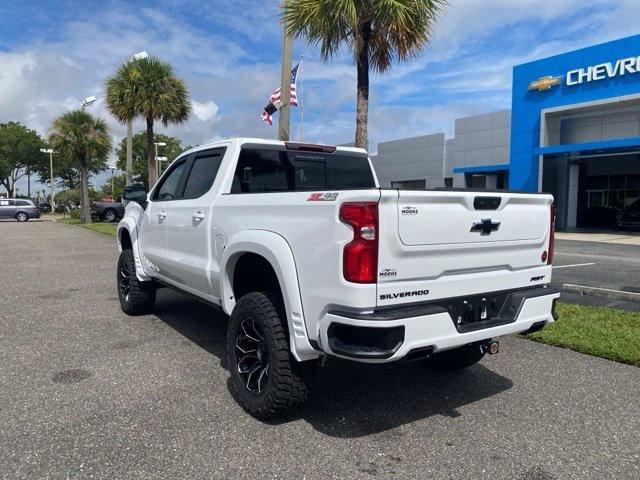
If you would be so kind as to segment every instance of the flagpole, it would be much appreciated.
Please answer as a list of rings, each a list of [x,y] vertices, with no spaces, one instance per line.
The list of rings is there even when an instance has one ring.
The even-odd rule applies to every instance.
[[[291,56],[292,40],[287,31],[286,25],[283,25],[282,55],[281,66],[280,99],[279,122],[278,136],[279,140],[289,141],[290,119],[290,97],[291,75]]]
[[[302,71],[304,69],[303,64],[303,55],[300,55],[299,66],[298,71],[298,75],[301,75],[300,80],[300,88],[298,97],[300,118],[299,121],[299,140],[301,143],[302,139],[303,131],[304,111],[303,84],[303,78],[302,73],[299,68],[302,67]]]

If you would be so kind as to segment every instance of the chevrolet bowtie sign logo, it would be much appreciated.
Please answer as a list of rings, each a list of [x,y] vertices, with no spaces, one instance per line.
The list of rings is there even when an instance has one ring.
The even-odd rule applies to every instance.
[[[539,79],[531,82],[528,87],[529,91],[537,90],[538,91],[546,91],[550,89],[555,86],[559,85],[561,83],[562,77],[558,76],[559,77],[548,76],[544,76]]]

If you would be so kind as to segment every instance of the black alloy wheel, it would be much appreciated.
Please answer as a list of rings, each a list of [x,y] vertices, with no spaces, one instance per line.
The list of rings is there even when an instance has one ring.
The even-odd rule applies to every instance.
[[[265,387],[268,380],[269,370],[269,355],[267,343],[261,330],[252,319],[246,318],[240,322],[240,327],[237,332],[235,344],[237,363],[236,367],[248,391],[255,394],[261,394]]]

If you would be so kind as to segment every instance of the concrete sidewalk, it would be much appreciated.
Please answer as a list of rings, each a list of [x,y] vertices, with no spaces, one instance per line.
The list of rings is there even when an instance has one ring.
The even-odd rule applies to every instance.
[[[636,245],[640,246],[640,232],[605,231],[599,231],[577,230],[575,231],[556,232],[556,239],[563,240],[567,240],[591,242],[609,243],[631,245]]]

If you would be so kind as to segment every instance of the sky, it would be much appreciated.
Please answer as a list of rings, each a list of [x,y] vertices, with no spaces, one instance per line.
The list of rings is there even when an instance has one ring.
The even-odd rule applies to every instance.
[[[66,111],[78,107],[86,96],[95,95],[99,100],[87,109],[108,122],[115,144],[125,135],[125,128],[106,112],[103,99],[105,79],[128,57],[143,50],[172,64],[177,75],[186,81],[193,105],[191,120],[182,125],[158,126],[157,131],[182,138],[183,145],[195,145],[230,136],[277,137],[277,122],[271,127],[260,121],[260,115],[279,79],[281,38],[278,0],[227,0],[203,1],[179,0],[137,1],[3,0],[0,4],[0,122],[19,121],[47,137],[53,118]],[[373,152],[381,141],[444,131],[450,137],[457,117],[511,108],[511,74],[513,65],[639,33],[636,21],[640,8],[637,0],[451,0],[432,31],[431,41],[417,57],[393,66],[389,72],[371,76],[369,139]],[[353,142],[355,118],[355,68],[351,54],[346,49],[328,62],[321,61],[318,48],[296,39],[293,50],[294,63],[303,56],[301,100],[305,114],[302,135],[305,141],[333,144]],[[300,132],[300,108],[292,110],[292,138],[297,139]],[[93,179],[97,186],[105,181],[105,174]],[[144,130],[142,121],[134,123],[134,131]],[[24,180],[19,189],[26,192]]]

